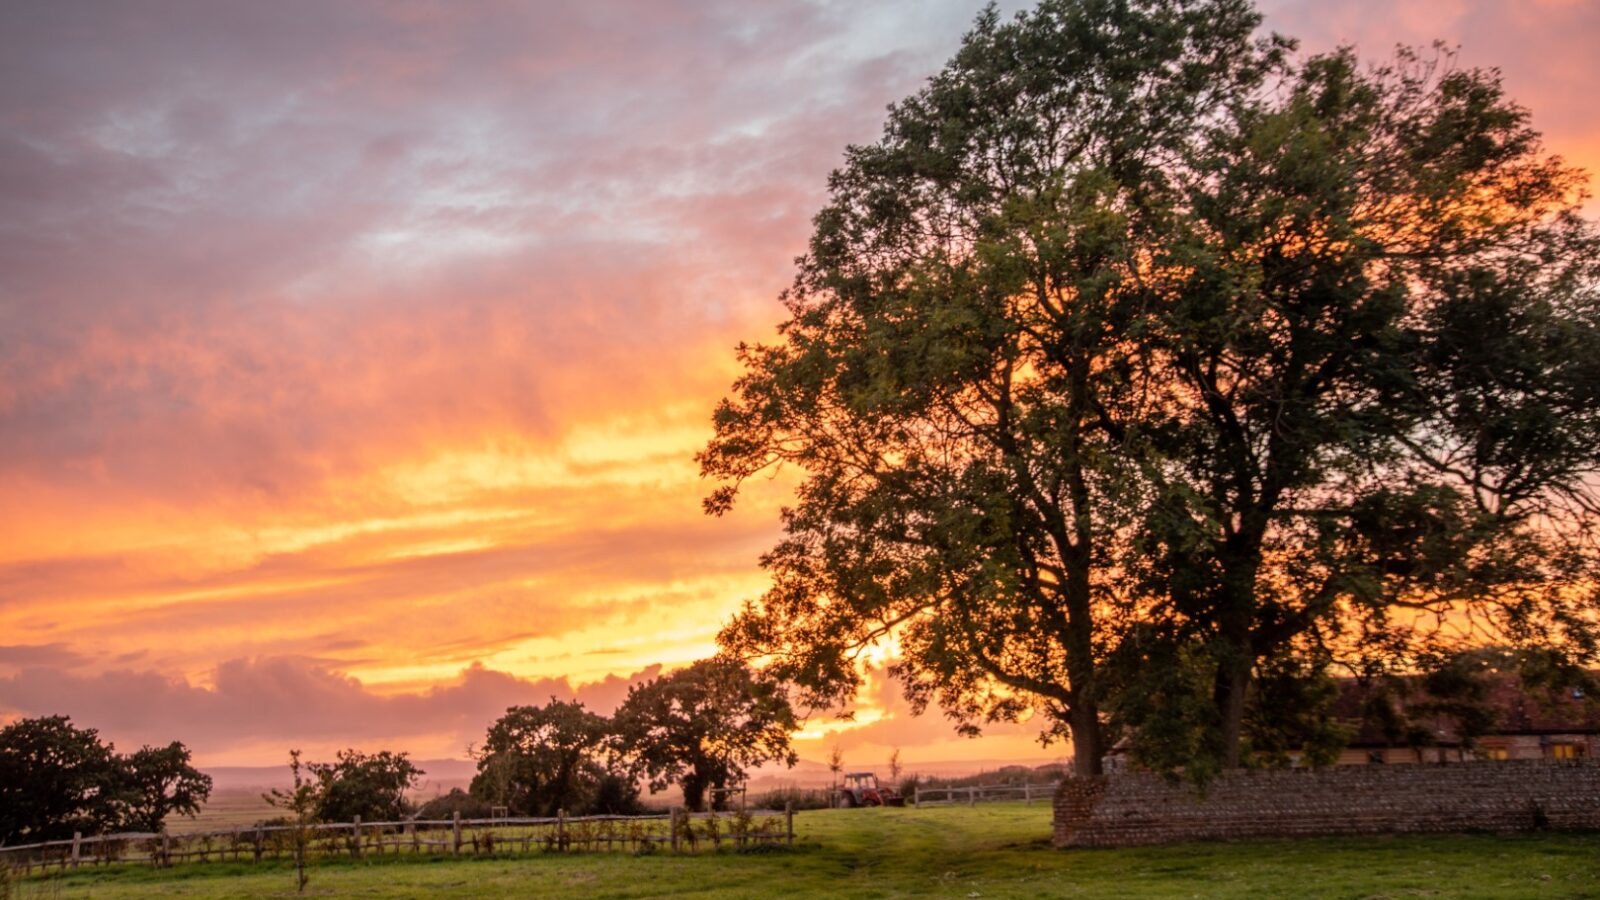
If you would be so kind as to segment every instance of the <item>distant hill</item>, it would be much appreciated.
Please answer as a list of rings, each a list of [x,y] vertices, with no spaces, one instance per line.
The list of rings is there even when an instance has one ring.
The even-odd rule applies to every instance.
[[[210,767],[203,770],[213,778],[217,790],[264,790],[287,787],[291,781],[287,765],[253,767]],[[803,759],[792,769],[777,765],[763,766],[752,772],[751,787],[758,790],[776,786],[816,787],[829,784],[833,777],[825,763]],[[476,763],[470,760],[440,758],[414,761],[425,773],[416,793],[424,797],[447,792],[454,787],[467,787],[476,771]],[[904,775],[922,774],[943,777],[958,777],[1015,765],[1038,766],[1059,761],[1051,758],[1024,760],[907,761],[904,765]],[[887,766],[883,764],[854,764],[847,758],[844,766],[850,771],[876,771],[887,778]]]
[[[263,790],[288,787],[292,781],[288,765],[251,767],[206,767],[202,770],[212,777],[215,790]],[[413,763],[425,773],[422,780],[427,795],[432,795],[431,785],[435,782],[442,784],[444,792],[455,786],[465,787],[476,772],[475,763],[470,760],[448,759],[413,760]]]

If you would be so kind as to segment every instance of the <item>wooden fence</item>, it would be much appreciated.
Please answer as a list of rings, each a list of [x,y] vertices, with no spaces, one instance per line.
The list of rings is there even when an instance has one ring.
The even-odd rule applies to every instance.
[[[1029,804],[1036,799],[1048,800],[1053,797],[1059,782],[1044,784],[1007,785],[1003,784],[956,787],[919,787],[914,791],[913,802],[916,806],[964,803],[970,806],[980,802],[1020,799]]]
[[[297,844],[304,844],[308,859],[340,857],[362,858],[413,854],[451,855],[589,851],[684,852],[794,844],[793,806],[782,810],[761,810],[730,813],[693,813],[675,809],[665,815],[529,818],[461,819],[458,813],[450,820],[408,820],[400,822],[361,822],[268,826],[193,833],[125,833],[91,836],[0,848],[0,863],[22,873],[113,864],[138,864],[163,867],[182,862],[292,860]]]

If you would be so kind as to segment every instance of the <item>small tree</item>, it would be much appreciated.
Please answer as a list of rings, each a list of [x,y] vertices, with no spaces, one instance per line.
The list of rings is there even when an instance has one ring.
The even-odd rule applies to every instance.
[[[891,783],[898,787],[903,769],[901,759],[901,753],[900,748],[895,747],[892,752],[889,759],[889,770]]]
[[[293,817],[293,828],[291,832],[292,850],[295,865],[298,891],[303,892],[309,880],[307,869],[312,826],[317,820],[317,812],[320,800],[320,782],[309,775],[301,761],[301,752],[297,749],[290,751],[292,783],[290,791],[275,789],[261,796],[271,805],[284,809]]]
[[[684,669],[633,688],[615,716],[618,749],[633,760],[635,769],[648,777],[651,791],[661,790],[674,781],[682,786],[685,804],[692,810],[704,809],[706,791],[711,791],[713,807],[720,808],[724,800],[721,790],[745,778],[746,768],[774,759],[792,767],[797,758],[790,746],[790,736],[799,724],[784,692],[776,684],[756,678],[747,666],[737,661],[719,658],[699,661]]]
[[[157,748],[146,746],[122,760],[120,801],[122,805],[121,827],[132,830],[155,832],[161,830],[167,815],[174,813],[193,817],[209,797],[213,783],[211,777],[190,766],[190,752],[182,743],[174,741],[165,747]]]
[[[380,752],[368,755],[352,749],[337,753],[335,763],[313,763],[306,766],[317,783],[317,817],[324,821],[348,822],[359,816],[368,821],[398,820],[409,812],[405,794],[425,773],[410,762],[405,753]]]
[[[836,795],[839,785],[839,776],[843,769],[843,761],[842,750],[836,741],[830,750],[828,758],[828,767],[832,775],[832,790]]]

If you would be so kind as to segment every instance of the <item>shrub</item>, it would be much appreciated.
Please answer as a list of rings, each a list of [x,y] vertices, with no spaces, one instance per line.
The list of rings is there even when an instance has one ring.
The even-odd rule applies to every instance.
[[[830,807],[830,791],[826,789],[806,789],[791,786],[753,795],[748,800],[749,808],[781,810],[788,804],[795,810],[807,810],[826,809]]]
[[[442,820],[451,819],[458,811],[463,819],[480,819],[492,817],[492,805],[485,800],[475,797],[459,788],[453,788],[449,793],[437,796],[424,803],[417,811],[416,818],[423,820]]]

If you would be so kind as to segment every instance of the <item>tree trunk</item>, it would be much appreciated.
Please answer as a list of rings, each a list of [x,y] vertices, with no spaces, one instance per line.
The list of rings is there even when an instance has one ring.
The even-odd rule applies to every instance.
[[[681,785],[683,793],[685,807],[692,812],[704,812],[705,802],[706,781],[696,776],[692,775],[685,777]]]
[[[1103,758],[1104,754],[1103,737],[1097,704],[1090,700],[1084,700],[1073,704],[1069,717],[1074,753],[1074,773],[1082,778],[1103,775]]]
[[[1230,647],[1227,651],[1228,657],[1219,663],[1214,685],[1213,698],[1219,720],[1218,751],[1219,763],[1225,769],[1240,768],[1242,735],[1246,699],[1250,678],[1250,664],[1248,660],[1240,660],[1237,648]]]
[[[1070,503],[1070,542],[1063,548],[1062,557],[1065,577],[1063,586],[1067,620],[1066,665],[1070,686],[1069,726],[1073,736],[1075,773],[1088,778],[1102,774],[1103,738],[1099,716],[1094,639],[1095,631],[1091,584],[1092,552],[1096,539],[1092,515],[1093,503],[1085,463],[1085,434],[1094,427],[1088,378],[1093,352],[1078,346],[1071,372],[1070,403],[1075,415],[1074,427],[1068,431],[1064,470]]]
[[[1090,599],[1089,560],[1085,545],[1081,546],[1068,560],[1066,589],[1067,627],[1065,642],[1070,693],[1069,725],[1074,746],[1075,774],[1087,777],[1103,774],[1102,760],[1105,750],[1099,713],[1093,641],[1093,615]]]
[[[726,780],[721,778],[711,780],[711,808],[715,811],[721,812],[727,810],[727,794],[722,791],[726,786]]]
[[[1244,529],[1229,541],[1237,546],[1224,555],[1225,574],[1218,616],[1218,634],[1221,646],[1214,684],[1213,697],[1219,729],[1217,754],[1220,765],[1227,770],[1241,766],[1242,736],[1246,705],[1255,659],[1252,636],[1256,604],[1256,579],[1260,564],[1260,542],[1264,527],[1248,521]]]

